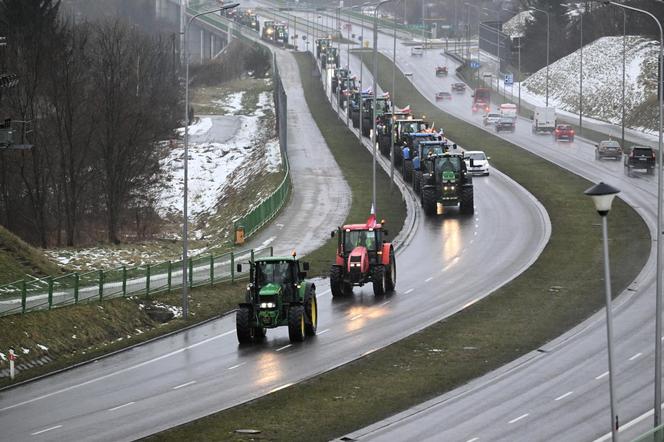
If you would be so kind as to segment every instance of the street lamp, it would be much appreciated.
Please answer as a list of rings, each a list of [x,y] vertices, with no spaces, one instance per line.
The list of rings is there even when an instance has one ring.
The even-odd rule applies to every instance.
[[[549,55],[550,33],[550,17],[548,12],[537,8],[532,7],[529,9],[536,11],[546,14],[547,20],[547,39],[546,62],[546,107],[548,107],[549,93]]]
[[[182,272],[182,297],[183,319],[188,319],[188,288],[187,284],[188,238],[188,137],[189,115],[189,54],[187,38],[187,33],[192,22],[200,16],[230,9],[237,7],[240,3],[234,3],[215,9],[199,13],[191,17],[184,28],[183,43],[183,51],[185,58],[186,71],[185,78],[185,108],[184,155],[183,204],[183,249]]]
[[[583,15],[585,11],[580,13],[580,58],[579,81],[580,94],[579,97],[579,132],[581,136],[583,133],[583,121],[582,117],[583,109]]]
[[[478,40],[477,57],[478,65],[477,70],[477,74],[476,87],[480,86],[479,82],[480,80],[480,63],[481,65],[480,56],[480,7],[465,2],[464,4],[467,8],[468,14],[467,13],[468,21],[468,30],[470,26],[470,8],[474,8],[477,12],[478,22]],[[470,36],[468,32],[467,44],[468,42],[468,58],[470,61]]]
[[[377,20],[377,14],[380,7],[384,4],[394,0],[381,0],[376,6],[374,12],[373,41],[373,84],[372,89],[373,93],[372,114],[372,132],[371,139],[373,151],[373,164],[372,187],[372,208],[374,215],[376,212],[376,134],[376,118],[377,96],[377,78],[378,74],[377,59],[377,45],[378,41]]]
[[[392,81],[392,89],[390,98],[392,114],[393,117],[395,112],[396,92],[396,83],[395,79],[396,67],[396,53],[397,19],[397,14],[395,9],[393,24],[393,38]],[[393,191],[394,177],[394,171],[395,167],[394,160],[394,126],[391,121],[390,126],[390,191]],[[406,0],[403,0],[405,5]]]
[[[596,209],[602,220],[604,265],[605,291],[608,355],[609,383],[612,441],[616,442],[617,438],[617,431],[619,423],[614,394],[614,380],[612,340],[613,336],[610,269],[609,258],[607,224],[607,216],[611,208],[612,202],[619,191],[611,186],[601,182],[583,192],[592,198]]]
[[[518,92],[518,109],[520,112],[521,94],[521,53],[520,53],[522,34],[517,37],[518,39],[518,72],[517,77],[519,85]],[[518,15],[519,14],[521,21],[521,25],[519,26],[520,30],[519,32],[523,32],[525,28],[525,23],[524,25],[525,18],[519,9]],[[510,11],[503,6],[501,9],[505,11]],[[512,100],[513,98],[513,92],[512,94]]]
[[[651,17],[657,24],[660,36],[659,67],[658,83],[660,84],[658,95],[659,95],[659,126],[658,152],[659,157],[658,176],[657,210],[657,236],[656,240],[657,244],[656,267],[656,298],[655,321],[656,330],[655,337],[655,381],[654,404],[654,427],[658,427],[661,422],[661,389],[662,367],[662,323],[661,319],[662,311],[662,266],[661,262],[662,254],[662,174],[663,168],[662,141],[662,134],[663,120],[662,109],[664,105],[664,93],[661,83],[664,76],[664,35],[661,24],[655,15],[645,10],[625,5],[611,1],[605,1],[604,4],[610,4],[625,9],[642,13]]]
[[[500,93],[499,83],[500,81],[501,62],[500,55],[500,28],[499,30],[500,22],[500,14],[499,10],[492,10],[483,6],[482,10],[489,12],[495,12],[497,16],[496,30],[497,38],[496,44],[497,46],[497,53],[498,67],[496,77],[496,88],[499,95]],[[479,34],[478,36],[478,51],[479,49]]]

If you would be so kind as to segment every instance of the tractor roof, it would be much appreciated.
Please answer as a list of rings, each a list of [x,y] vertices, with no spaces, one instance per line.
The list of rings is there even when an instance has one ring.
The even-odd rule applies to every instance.
[[[270,256],[255,258],[255,262],[273,262],[294,261],[298,261],[298,260],[297,256],[292,256],[287,255],[283,256]]]
[[[375,214],[371,214],[367,220],[365,224],[352,224],[344,225],[343,228],[344,231],[352,231],[373,230],[379,230],[382,228],[382,224],[376,222],[376,218]]]

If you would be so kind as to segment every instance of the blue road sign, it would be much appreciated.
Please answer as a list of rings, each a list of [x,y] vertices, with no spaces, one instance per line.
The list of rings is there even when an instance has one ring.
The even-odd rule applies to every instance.
[[[507,86],[509,86],[513,85],[513,74],[511,73],[507,73],[509,74],[505,74],[504,80],[504,84]]]
[[[480,67],[480,63],[479,62],[475,60],[471,60],[470,63],[470,68],[473,69],[478,69]]]

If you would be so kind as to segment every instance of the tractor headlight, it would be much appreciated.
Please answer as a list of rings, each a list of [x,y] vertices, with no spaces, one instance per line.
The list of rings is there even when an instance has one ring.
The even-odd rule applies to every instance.
[[[264,309],[268,309],[275,308],[276,306],[276,304],[272,302],[265,302],[260,304],[260,308]]]

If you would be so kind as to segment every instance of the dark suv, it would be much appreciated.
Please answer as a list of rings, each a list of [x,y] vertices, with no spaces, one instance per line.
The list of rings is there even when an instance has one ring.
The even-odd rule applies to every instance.
[[[654,149],[650,147],[638,146],[632,146],[631,150],[628,154],[624,156],[624,171],[627,176],[632,176],[632,171],[635,169],[645,170],[648,174],[653,175],[656,163],[656,158]]]
[[[496,132],[506,131],[510,132],[514,132],[515,130],[515,119],[511,118],[500,118],[495,124],[495,128]]]

